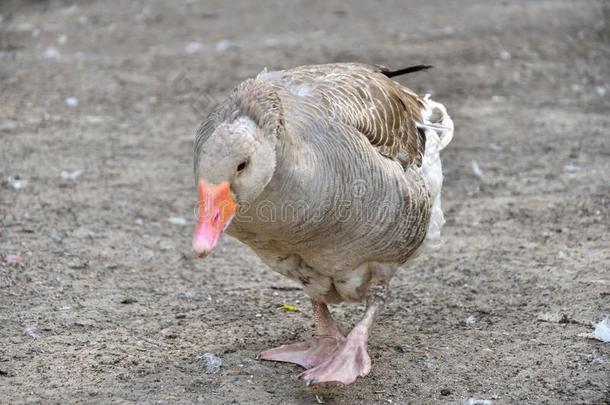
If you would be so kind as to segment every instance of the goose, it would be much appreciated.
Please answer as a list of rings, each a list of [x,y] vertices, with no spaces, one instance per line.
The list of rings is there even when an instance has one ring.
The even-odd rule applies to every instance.
[[[250,247],[271,269],[299,283],[312,302],[314,326],[313,338],[301,343],[288,344],[260,352],[259,359],[299,364],[306,370],[300,376],[307,384],[336,383],[350,384],[371,372],[371,361],[367,351],[367,341],[374,320],[387,298],[390,281],[396,270],[437,241],[444,222],[440,196],[443,178],[440,152],[452,139],[454,125],[444,106],[427,96],[422,97],[393,80],[394,76],[427,69],[431,66],[419,65],[392,71],[385,67],[353,63],[303,66],[281,71],[263,71],[254,78],[244,81],[210,114],[197,131],[194,149],[194,169],[198,195],[198,211],[192,246],[197,256],[204,257],[214,249],[222,233],[227,233]],[[331,316],[328,305],[343,302],[366,302],[365,316],[345,335]]]

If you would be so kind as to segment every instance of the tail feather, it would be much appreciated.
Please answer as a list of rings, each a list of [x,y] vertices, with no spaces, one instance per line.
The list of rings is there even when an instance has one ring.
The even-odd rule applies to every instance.
[[[396,70],[393,71],[388,69],[387,67],[382,66],[378,66],[383,74],[388,77],[393,77],[420,71],[424,71],[429,69],[434,66],[419,64],[421,65],[416,65]]]
[[[441,230],[445,222],[443,213],[441,207],[441,192],[443,180],[442,167],[440,156],[440,151],[446,147],[451,141],[453,137],[454,128],[454,124],[445,107],[441,104],[430,99],[429,94],[423,98],[424,106],[422,113],[423,122],[417,125],[424,131],[426,138],[425,152],[423,158],[422,170],[429,184],[432,203],[432,209],[430,222],[426,236],[426,242],[434,241],[439,238]]]

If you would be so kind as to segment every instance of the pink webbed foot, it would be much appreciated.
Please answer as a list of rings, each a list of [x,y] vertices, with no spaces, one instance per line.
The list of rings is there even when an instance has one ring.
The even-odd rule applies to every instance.
[[[324,361],[335,352],[340,345],[345,339],[341,336],[316,336],[305,342],[287,345],[283,345],[276,348],[266,350],[260,353],[259,358],[264,360],[286,362],[297,364],[307,369],[316,366]]]
[[[366,349],[366,336],[359,331],[353,331],[336,351],[328,358],[316,366],[302,373],[300,377],[309,385],[330,382],[339,382],[347,385],[353,383],[357,377],[364,377],[370,372],[371,366],[371,361]]]

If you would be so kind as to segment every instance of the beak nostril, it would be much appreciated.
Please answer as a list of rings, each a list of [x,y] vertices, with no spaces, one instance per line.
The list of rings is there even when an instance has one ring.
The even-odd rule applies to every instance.
[[[216,224],[218,223],[220,216],[220,212],[216,212],[216,213],[213,219],[213,223]]]

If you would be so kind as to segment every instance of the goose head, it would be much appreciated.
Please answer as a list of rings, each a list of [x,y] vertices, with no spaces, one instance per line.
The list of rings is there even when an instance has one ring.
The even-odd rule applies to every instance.
[[[197,215],[197,221],[191,245],[198,257],[205,257],[214,249],[222,232],[230,225],[240,206],[248,207],[261,194],[273,176],[276,164],[275,136],[271,136],[252,119],[247,116],[240,116],[232,120],[223,122],[210,131],[200,131],[195,147],[195,170],[199,197]]]

